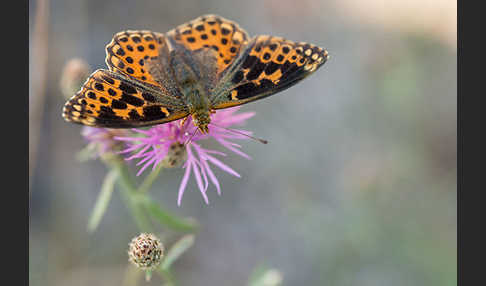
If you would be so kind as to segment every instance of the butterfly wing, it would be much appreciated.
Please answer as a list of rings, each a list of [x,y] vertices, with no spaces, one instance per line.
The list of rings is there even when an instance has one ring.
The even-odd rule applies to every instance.
[[[106,47],[106,63],[111,71],[124,75],[128,78],[140,81],[150,86],[155,86],[163,91],[166,96],[170,96],[181,99],[181,95],[177,85],[171,75],[169,63],[169,48],[164,34],[144,30],[138,31],[127,30],[116,34],[112,40]]]
[[[179,119],[188,115],[188,112],[183,104],[178,100],[163,94],[160,89],[153,88],[141,82],[137,81],[107,70],[97,70],[86,81],[79,92],[70,99],[65,105],[63,111],[63,117],[67,121],[91,126],[113,128],[125,128],[146,126],[163,123]]]
[[[130,30],[117,33],[106,47],[106,63],[111,71],[117,72],[126,76],[131,77],[146,83],[159,86],[157,81],[148,71],[146,63],[150,58],[159,56],[159,52],[164,45],[166,45],[165,39],[163,34],[151,32],[152,31],[132,31]]]
[[[214,89],[211,101],[214,109],[226,108],[239,105],[269,96],[292,86],[314,72],[325,63],[328,58],[328,54],[326,50],[311,44],[301,42],[297,43],[278,37],[265,36],[261,35],[252,39],[223,77]]]
[[[222,17],[214,15],[205,15],[195,19],[172,30],[167,33],[168,40],[176,45],[180,45],[192,53],[207,49],[211,50],[216,60],[216,78],[219,78],[228,67],[231,66],[244,46],[248,43],[248,34],[235,23]]]

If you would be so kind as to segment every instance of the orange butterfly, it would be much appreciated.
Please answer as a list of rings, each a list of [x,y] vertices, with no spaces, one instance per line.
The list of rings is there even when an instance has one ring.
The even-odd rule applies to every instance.
[[[205,15],[178,27],[165,34],[148,31],[128,31],[117,33],[106,48],[107,55],[106,60],[109,70],[98,69],[88,78],[79,92],[66,103],[63,110],[63,117],[68,121],[91,126],[113,128],[127,128],[154,125],[192,116],[194,123],[202,133],[207,133],[211,115],[215,110],[240,105],[266,97],[290,87],[315,71],[327,61],[328,55],[326,50],[308,43],[297,43],[278,37],[260,35],[250,39],[245,31],[233,22],[215,15]]]

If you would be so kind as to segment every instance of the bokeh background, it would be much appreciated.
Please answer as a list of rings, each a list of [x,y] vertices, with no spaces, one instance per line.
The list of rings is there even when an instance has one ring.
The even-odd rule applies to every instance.
[[[60,114],[64,101],[59,84],[65,62],[75,57],[84,59],[93,69],[104,68],[105,46],[116,32],[128,29],[146,29],[163,32],[206,13],[217,14],[237,22],[251,35],[262,34],[282,36],[295,41],[307,41],[326,48],[332,57],[320,70],[299,84],[277,95],[243,106],[241,110],[257,112],[244,128],[270,141],[269,146],[245,141],[243,150],[252,157],[251,162],[232,154],[224,160],[243,176],[241,180],[216,170],[223,189],[222,197],[213,189],[208,191],[210,204],[205,205],[195,183],[191,182],[180,207],[176,206],[177,190],[184,170],[178,169],[163,172],[151,191],[153,197],[179,215],[197,218],[202,227],[196,237],[195,245],[175,263],[175,273],[180,285],[245,285],[254,271],[262,265],[278,269],[283,278],[283,285],[456,285],[457,281],[456,115],[457,77],[456,1],[450,0],[323,0],[167,1],[31,0],[29,9],[30,47],[30,192],[29,275],[31,285],[122,285],[128,265],[126,251],[129,241],[139,231],[116,192],[98,229],[93,235],[86,232],[86,225],[107,169],[100,161],[78,162],[75,156],[86,145],[80,134],[81,126],[65,123]],[[156,278],[150,284],[141,281],[139,285],[160,285],[161,280]]]

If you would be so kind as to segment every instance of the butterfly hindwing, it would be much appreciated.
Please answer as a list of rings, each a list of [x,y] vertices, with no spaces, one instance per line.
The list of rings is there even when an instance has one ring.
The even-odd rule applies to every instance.
[[[106,70],[97,70],[89,77],[82,87],[80,91],[69,100],[64,107],[63,112],[63,117],[68,121],[91,126],[113,128],[124,128],[145,126],[163,123],[179,119],[188,115],[183,103],[170,97],[165,96],[156,90],[145,87],[142,83],[130,80],[123,76]]]
[[[206,15],[197,18],[168,32],[167,36],[170,40],[192,52],[198,51],[202,49],[211,49],[216,59],[217,73],[220,74],[228,67],[232,64],[242,49],[248,42],[248,34],[235,23],[219,16],[213,15]]]
[[[215,92],[212,99],[213,109],[220,109],[235,106],[266,97],[290,87],[315,71],[326,62],[328,55],[327,51],[314,45],[302,42],[296,43],[279,37],[263,36],[258,36],[250,41],[246,48],[231,67],[228,70],[224,77],[214,90]]]

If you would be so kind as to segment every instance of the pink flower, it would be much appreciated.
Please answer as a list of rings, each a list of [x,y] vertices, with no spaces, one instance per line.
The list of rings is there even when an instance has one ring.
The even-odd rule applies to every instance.
[[[164,167],[176,167],[181,166],[186,169],[179,188],[178,202],[179,207],[190,176],[193,172],[198,187],[206,203],[209,202],[206,193],[210,182],[216,187],[217,193],[221,195],[221,187],[211,168],[211,164],[234,176],[241,177],[238,173],[218,159],[215,155],[226,156],[223,152],[203,148],[199,143],[205,139],[213,138],[225,148],[247,159],[251,158],[239,149],[240,145],[229,140],[238,139],[249,139],[249,137],[242,134],[251,135],[249,131],[235,129],[231,131],[225,128],[235,125],[240,125],[253,116],[255,112],[247,112],[236,114],[240,107],[236,107],[217,111],[212,115],[208,134],[203,134],[197,130],[189,116],[182,126],[183,119],[155,126],[147,130],[133,129],[138,136],[124,137],[118,136],[113,139],[124,141],[127,147],[119,153],[130,154],[125,160],[140,159],[136,166],[142,166],[136,175],[138,176],[151,165],[153,171],[160,163]]]
[[[94,127],[84,126],[81,132],[81,134],[88,142],[90,148],[96,152],[93,152],[93,157],[100,157],[107,153],[112,152],[116,152],[120,150],[121,145],[119,141],[114,140],[114,136],[126,136],[130,133],[126,130],[122,129],[116,129],[98,128]]]

